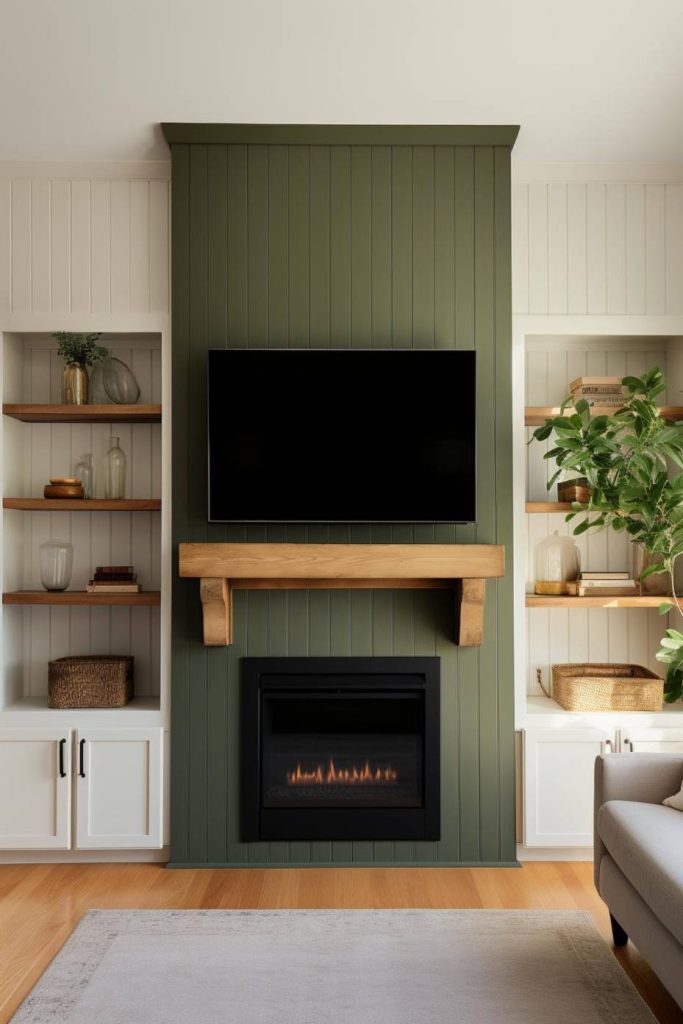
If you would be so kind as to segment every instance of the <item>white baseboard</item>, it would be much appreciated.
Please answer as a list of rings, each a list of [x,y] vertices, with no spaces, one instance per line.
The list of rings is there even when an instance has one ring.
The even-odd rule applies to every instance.
[[[0,851],[0,864],[29,864],[64,863],[165,863],[169,860],[170,852],[168,847],[156,850],[99,850],[77,851]]]
[[[517,845],[517,858],[520,862],[541,861],[584,861],[593,862],[593,847],[582,847],[570,848],[566,847],[550,848],[533,848]]]

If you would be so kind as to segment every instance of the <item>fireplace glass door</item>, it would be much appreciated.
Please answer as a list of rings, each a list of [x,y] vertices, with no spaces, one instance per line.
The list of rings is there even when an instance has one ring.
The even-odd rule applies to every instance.
[[[283,692],[265,690],[262,701],[263,726],[262,739],[262,806],[266,808],[422,807],[423,803],[423,763],[424,695],[418,692],[372,691],[328,693],[305,691]]]

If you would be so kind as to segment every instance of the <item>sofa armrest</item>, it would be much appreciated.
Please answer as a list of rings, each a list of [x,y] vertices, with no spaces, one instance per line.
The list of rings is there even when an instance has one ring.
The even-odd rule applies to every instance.
[[[598,887],[600,863],[605,851],[598,832],[597,821],[599,810],[603,803],[612,800],[622,800],[658,804],[679,790],[683,781],[683,754],[626,754],[598,755],[595,764],[594,812],[594,876],[596,887]]]

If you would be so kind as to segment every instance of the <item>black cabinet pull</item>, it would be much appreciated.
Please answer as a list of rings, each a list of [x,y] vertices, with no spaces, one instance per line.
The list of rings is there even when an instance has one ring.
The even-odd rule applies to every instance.
[[[66,742],[66,738],[62,738],[59,742],[59,776],[62,778],[66,777],[66,773],[64,763],[64,754]]]
[[[85,778],[84,763],[84,749],[86,741],[85,739],[81,739],[79,743],[79,771],[78,773],[80,777]]]

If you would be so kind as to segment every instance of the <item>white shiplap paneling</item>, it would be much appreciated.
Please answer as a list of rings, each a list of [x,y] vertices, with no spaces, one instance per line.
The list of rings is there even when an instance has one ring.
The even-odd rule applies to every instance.
[[[169,303],[169,232],[170,182],[164,178],[52,178],[41,175],[38,164],[35,177],[4,177],[0,165],[0,313],[167,313]]]
[[[660,315],[683,313],[683,183],[653,181],[599,180],[575,181],[568,174],[566,183],[558,180],[522,182],[513,184],[513,306],[515,314],[602,314]]]

